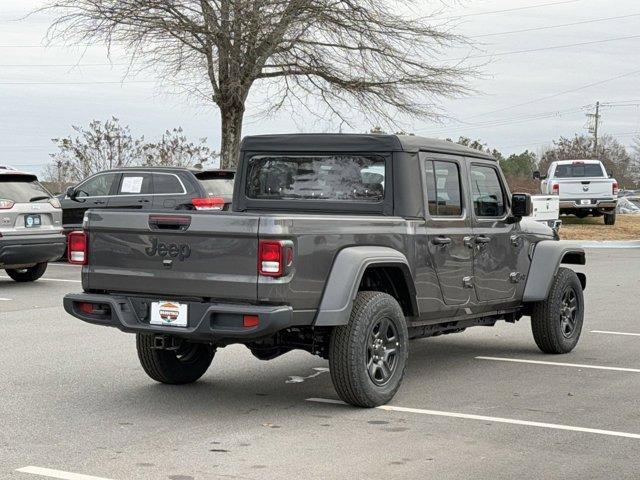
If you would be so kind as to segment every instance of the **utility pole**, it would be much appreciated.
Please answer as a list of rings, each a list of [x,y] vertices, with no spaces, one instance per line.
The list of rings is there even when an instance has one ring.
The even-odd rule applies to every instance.
[[[600,116],[599,112],[600,102],[596,102],[595,113],[593,114],[586,114],[589,119],[588,131],[594,135],[594,140],[593,157],[595,158],[597,157],[598,139],[598,133]]]

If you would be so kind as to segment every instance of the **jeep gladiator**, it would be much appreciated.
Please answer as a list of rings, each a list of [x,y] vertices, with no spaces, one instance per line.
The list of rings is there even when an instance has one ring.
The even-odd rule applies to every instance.
[[[489,155],[451,143],[411,136],[377,135],[300,134],[245,137],[242,146],[230,212],[87,211],[83,232],[73,233],[69,240],[69,259],[82,265],[83,293],[65,295],[65,311],[84,321],[136,334],[138,355],[143,369],[154,380],[172,385],[195,382],[209,368],[217,348],[241,342],[259,359],[269,360],[297,348],[328,359],[332,381],[340,398],[353,405],[371,407],[386,403],[394,396],[404,376],[410,339],[460,332],[471,326],[491,326],[501,319],[511,323],[530,315],[534,340],[542,351],[555,354],[571,352],[578,341],[583,323],[585,275],[566,268],[565,264],[585,265],[585,252],[577,245],[555,240],[552,228],[526,218],[532,210],[528,194],[510,194],[499,164]]]

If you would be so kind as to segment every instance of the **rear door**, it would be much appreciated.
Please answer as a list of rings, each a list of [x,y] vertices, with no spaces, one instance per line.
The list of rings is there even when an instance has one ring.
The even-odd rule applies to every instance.
[[[517,224],[509,221],[508,192],[496,162],[470,159],[469,176],[473,205],[472,209],[474,244],[474,267],[475,289],[479,301],[486,302],[508,299],[515,295],[517,281],[519,276],[518,269],[519,254],[524,247],[524,239],[517,235]]]
[[[118,185],[115,195],[111,196],[108,201],[108,208],[146,209],[151,209],[153,206],[153,174],[150,172],[123,172]]]
[[[461,179],[463,172],[462,157],[430,154],[423,159],[425,169],[428,206],[427,232],[429,253],[433,261],[444,300],[447,305],[463,305],[473,301],[473,250],[470,245],[472,232]]]
[[[65,228],[80,228],[83,220],[84,214],[88,209],[95,208],[106,208],[108,204],[109,198],[116,190],[121,173],[115,172],[106,172],[104,173],[99,173],[89,178],[75,187],[77,194],[76,199],[71,199],[67,196],[62,200],[63,216],[63,224]]]

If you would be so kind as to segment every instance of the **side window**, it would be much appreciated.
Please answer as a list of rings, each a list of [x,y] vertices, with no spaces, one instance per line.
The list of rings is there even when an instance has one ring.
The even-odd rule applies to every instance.
[[[438,161],[426,161],[427,192],[429,213],[434,216],[460,216],[462,213],[462,205],[459,168],[457,164],[452,162]]]
[[[471,170],[472,193],[475,213],[479,217],[499,217],[504,215],[506,211],[505,204],[505,194],[497,173],[496,169],[488,166],[472,165]]]
[[[118,191],[117,195],[143,195],[152,193],[151,182],[152,184],[152,175],[148,173],[131,172],[133,173],[124,173]]]
[[[114,182],[117,178],[119,174],[117,173],[106,173],[97,175],[80,185],[77,189],[78,197],[84,197],[107,196],[109,195]]]
[[[177,176],[170,174],[165,174],[153,173],[153,190],[154,194],[184,194],[184,189],[182,185]]]

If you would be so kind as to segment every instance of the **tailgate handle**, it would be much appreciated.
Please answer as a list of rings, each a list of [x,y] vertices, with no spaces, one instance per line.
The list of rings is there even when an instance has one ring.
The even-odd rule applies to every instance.
[[[155,230],[184,231],[185,231],[189,228],[191,221],[191,217],[183,215],[149,215],[149,225],[150,229]]]

